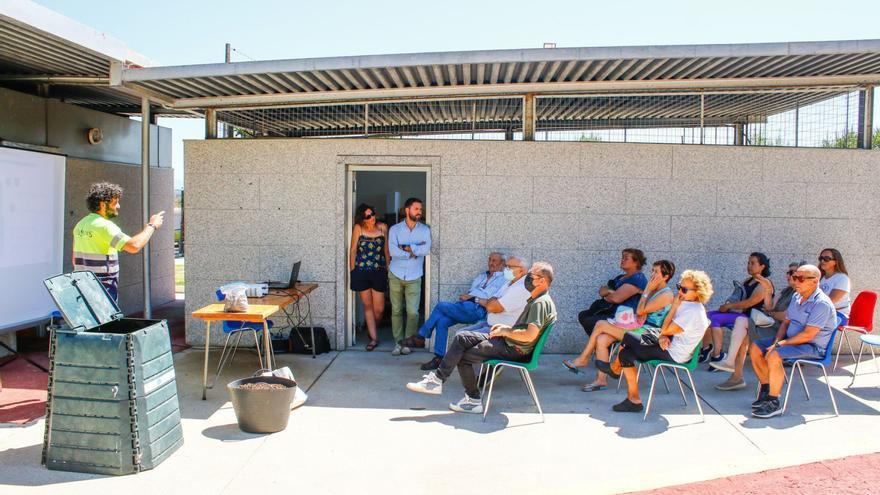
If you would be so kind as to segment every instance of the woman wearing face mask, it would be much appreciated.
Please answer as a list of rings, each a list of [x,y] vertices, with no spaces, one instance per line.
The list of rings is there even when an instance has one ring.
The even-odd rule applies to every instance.
[[[366,346],[366,351],[373,351],[378,345],[377,324],[382,320],[385,304],[385,292],[388,286],[387,277],[387,261],[389,257],[387,242],[388,227],[377,220],[374,207],[361,203],[356,210],[349,255],[350,280],[351,290],[358,292],[362,303],[370,341]]]
[[[671,306],[675,293],[667,286],[668,282],[675,273],[675,265],[669,260],[660,260],[652,264],[651,277],[638,302],[635,312],[638,321],[644,321],[644,325],[622,325],[610,318],[597,323],[588,343],[584,350],[578,357],[571,361],[563,360],[563,365],[570,371],[577,374],[582,372],[577,368],[587,367],[592,352],[596,352],[596,360],[609,361],[609,350],[612,344],[621,340],[627,331],[640,334],[649,328],[660,328]],[[598,391],[607,388],[607,375],[599,371],[594,381],[583,386],[582,390],[586,392]]]
[[[851,306],[850,292],[851,288],[850,280],[841,254],[839,250],[832,248],[827,248],[822,250],[819,257],[819,267],[823,274],[820,283],[819,287],[833,302],[837,311],[838,321],[838,327],[847,323],[850,312]]]

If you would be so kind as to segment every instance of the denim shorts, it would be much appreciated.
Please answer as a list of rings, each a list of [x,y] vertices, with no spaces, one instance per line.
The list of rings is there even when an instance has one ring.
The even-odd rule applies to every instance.
[[[821,360],[824,356],[824,350],[820,350],[817,346],[807,343],[808,344],[776,346],[775,350],[780,357],[785,361],[792,361],[798,359]],[[757,339],[754,343],[764,354],[773,343],[775,337]]]

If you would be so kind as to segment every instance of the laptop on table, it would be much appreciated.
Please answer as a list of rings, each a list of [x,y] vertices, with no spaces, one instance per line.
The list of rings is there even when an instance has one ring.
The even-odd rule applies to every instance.
[[[298,276],[301,264],[301,261],[298,261],[293,264],[289,281],[285,282],[279,281],[271,281],[267,282],[268,288],[271,289],[283,289],[294,288],[296,283],[298,282]]]

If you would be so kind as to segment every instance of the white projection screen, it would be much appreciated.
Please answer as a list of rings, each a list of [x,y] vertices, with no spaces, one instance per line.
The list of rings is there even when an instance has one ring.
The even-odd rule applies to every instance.
[[[19,328],[47,317],[56,308],[43,284],[44,279],[61,273],[64,239],[65,156],[0,147],[0,330]]]

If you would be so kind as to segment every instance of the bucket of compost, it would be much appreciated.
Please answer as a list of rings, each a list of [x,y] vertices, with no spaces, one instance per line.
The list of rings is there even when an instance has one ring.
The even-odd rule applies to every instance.
[[[287,426],[297,385],[294,380],[273,376],[256,376],[232,381],[227,386],[239,426],[242,431],[253,433],[272,433],[284,430]]]

